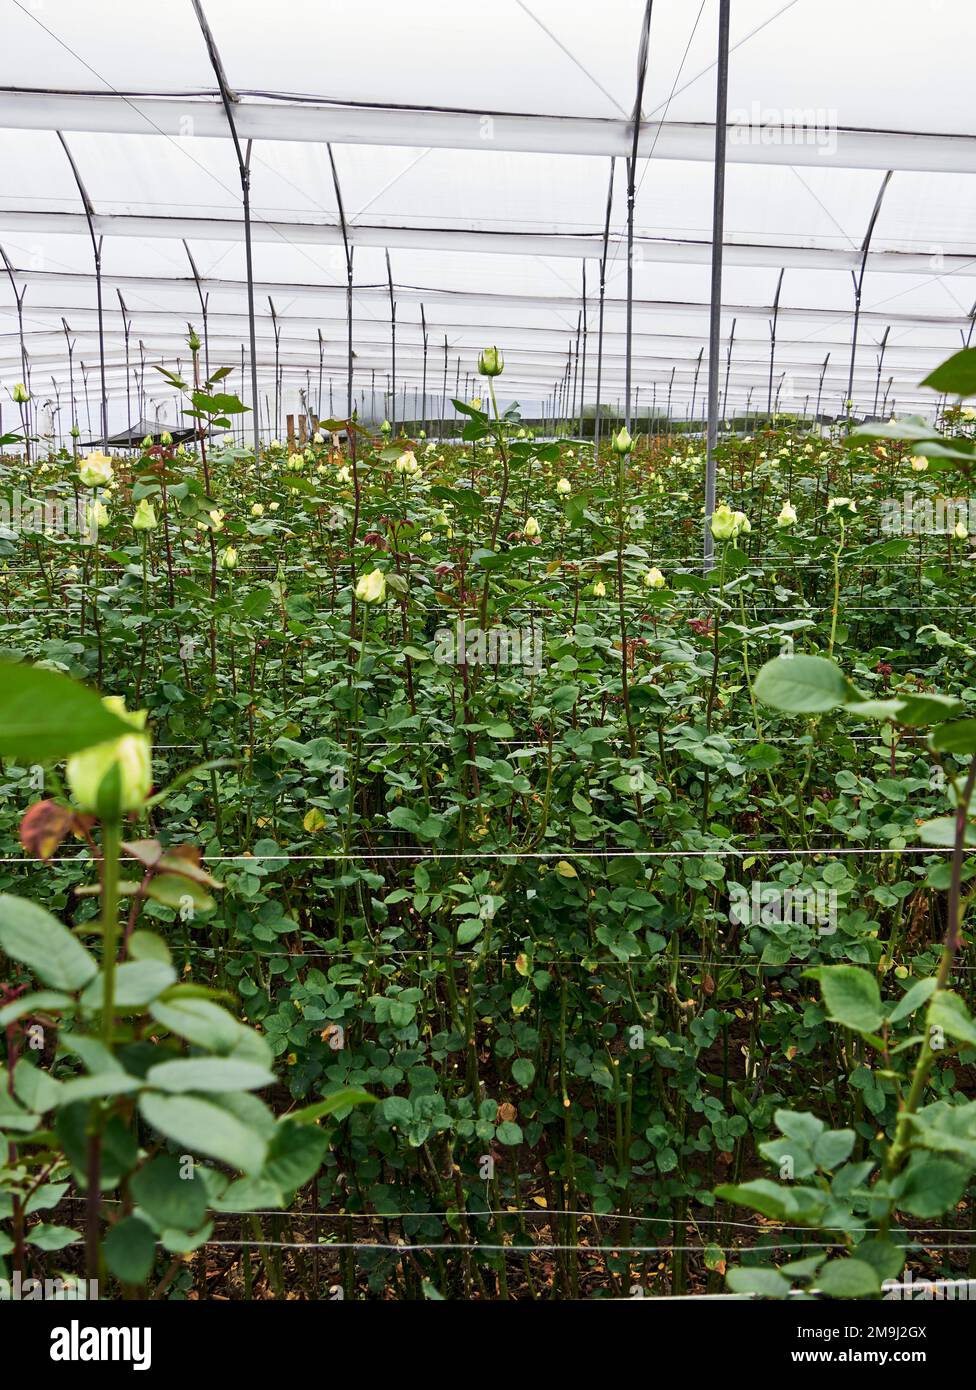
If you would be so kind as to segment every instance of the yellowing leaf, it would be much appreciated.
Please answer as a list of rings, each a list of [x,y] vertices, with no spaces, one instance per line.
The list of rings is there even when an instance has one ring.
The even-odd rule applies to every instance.
[[[578,878],[578,874],[575,868],[568,861],[562,860],[555,865],[555,870],[558,875],[565,878]]]

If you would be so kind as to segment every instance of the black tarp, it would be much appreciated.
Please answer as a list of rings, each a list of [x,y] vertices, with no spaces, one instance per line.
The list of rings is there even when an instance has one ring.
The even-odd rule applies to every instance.
[[[168,433],[176,445],[196,437],[196,426],[169,427],[160,427],[148,421],[140,420],[132,425],[131,429],[127,428],[109,436],[107,441],[108,447],[123,448],[139,448],[146,437],[151,437],[154,443],[159,443],[162,434]],[[79,448],[91,450],[101,448],[104,443],[100,437],[79,445]]]

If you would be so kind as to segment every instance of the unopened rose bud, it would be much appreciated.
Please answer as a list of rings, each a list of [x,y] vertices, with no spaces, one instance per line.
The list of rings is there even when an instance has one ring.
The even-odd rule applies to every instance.
[[[627,455],[631,452],[633,445],[633,441],[626,427],[622,427],[618,433],[611,438],[611,447],[613,452],[621,456]]]
[[[112,458],[100,451],[94,451],[83,458],[78,468],[79,478],[83,485],[89,487],[104,487],[112,481]]]
[[[75,754],[67,760],[66,775],[69,788],[80,810],[98,815],[105,820],[117,820],[121,815],[140,808],[152,787],[151,743],[145,728],[146,711],[127,712],[122,697],[107,697],[102,701],[109,710],[134,728],[134,732],[99,744]]]
[[[386,580],[383,571],[375,569],[368,573],[360,576],[356,584],[355,593],[357,599],[364,603],[371,604],[383,602],[386,595]]]
[[[481,376],[494,377],[500,375],[504,369],[504,360],[501,352],[497,347],[493,346],[482,350],[478,363],[478,371]]]
[[[138,531],[149,531],[155,529],[158,524],[156,514],[150,501],[144,497],[137,505],[132,522],[134,529]]]

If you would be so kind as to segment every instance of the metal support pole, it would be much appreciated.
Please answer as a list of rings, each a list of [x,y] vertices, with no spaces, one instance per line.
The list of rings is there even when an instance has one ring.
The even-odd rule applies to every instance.
[[[697,390],[701,366],[703,358],[704,348],[702,347],[699,352],[696,365],[693,382],[693,388],[688,417],[690,425],[693,421],[697,395]]]
[[[724,420],[728,413],[728,395],[730,371],[737,319],[733,317],[731,328],[726,361],[726,366],[724,388],[722,395],[721,415]]]
[[[822,365],[819,378],[816,408],[815,415],[819,427],[820,410],[823,385],[830,358],[830,353],[828,352]]]
[[[770,337],[770,350],[767,403],[767,414],[772,415],[773,397],[773,380],[776,338],[780,297],[785,268],[781,268],[779,274],[773,302],[773,318],[769,321]]]
[[[30,463],[31,407],[29,362],[24,331],[23,306],[27,285],[18,291],[14,275],[13,267],[4,249],[0,246],[0,251],[12,288],[16,304],[21,364],[22,381],[28,392],[28,400],[21,405],[22,426],[24,430],[24,440],[25,460]]]
[[[269,423],[269,427],[274,437],[279,439],[281,434],[280,421],[280,329],[278,322],[278,318],[272,298],[268,295],[268,300],[272,323],[274,343],[274,384],[275,390],[273,423]]]
[[[184,238],[183,243],[188,259],[196,287],[201,310],[203,329],[204,359],[206,374],[208,381],[210,377],[209,340],[208,317],[209,291],[204,295],[198,270],[187,242]]]
[[[894,172],[890,169],[885,175],[875,203],[861,249],[860,272],[851,272],[854,286],[854,309],[846,407],[847,431],[850,432],[851,414],[853,406],[853,387],[862,291],[867,259],[873,233],[887,188]]]
[[[422,397],[422,413],[423,417],[422,428],[425,435],[427,430],[427,376],[428,354],[428,335],[424,307],[421,302],[420,309],[423,346],[422,379],[421,393]]]
[[[636,166],[641,126],[643,93],[647,67],[652,6],[652,0],[647,0],[644,13],[638,55],[637,89],[632,122],[632,138],[631,151],[627,164],[627,189],[626,202],[627,236],[625,357],[625,426],[629,434],[631,423],[631,402],[633,331],[633,251]]]
[[[347,354],[347,418],[351,420],[353,413],[353,364],[354,360],[353,343],[353,249],[350,242],[337,170],[331,145],[327,144],[328,153],[339,214],[344,247],[347,279],[346,288]],[[330,384],[330,403],[331,401],[331,382]]]
[[[130,447],[132,442],[132,423],[130,373],[130,341],[131,323],[121,291],[117,290],[117,295],[121,311],[124,337],[127,425]]]
[[[611,156],[604,230],[599,276],[598,342],[597,357],[596,392],[596,401],[594,423],[594,460],[598,459],[600,438],[602,377],[606,275],[610,221],[612,208],[615,161]],[[554,434],[555,430],[555,413],[554,415]]]
[[[62,133],[58,131],[58,137],[64,150],[76,182],[82,202],[92,244],[95,270],[99,353],[101,408],[101,433],[103,450],[108,448],[108,414],[106,376],[103,305],[101,267],[102,238],[96,235],[94,228],[94,210],[74,159]]]
[[[250,164],[252,141],[248,140],[245,153],[239,140],[233,110],[238,98],[229,86],[216,44],[203,10],[201,0],[191,0],[199,23],[217,81],[225,114],[231,133],[238,164],[242,193],[251,370],[254,462],[256,467],[260,452],[260,418],[257,371],[257,357],[250,203]]]
[[[578,313],[575,347],[573,355],[572,405],[572,414],[574,426],[577,419],[577,396],[579,376],[579,364],[580,344],[582,329],[582,309]]]
[[[393,437],[397,436],[396,377],[396,304],[389,250],[385,254],[388,282],[391,318],[391,347],[392,365],[391,388],[391,407],[392,413],[391,424]]]
[[[715,451],[717,443],[719,366],[722,295],[722,261],[724,230],[724,209],[730,8],[730,0],[719,0],[719,19],[716,102],[709,338],[708,411],[706,442],[705,510],[703,559],[706,573],[714,565],[714,542],[710,525],[716,502],[716,468]]]
[[[880,383],[885,351],[890,330],[890,325],[886,327],[879,346],[879,352],[877,358],[877,368],[876,385],[872,413],[873,417],[877,418],[878,401],[880,389]]]
[[[586,282],[586,263],[585,258],[582,263],[582,355],[580,379],[579,418],[579,435],[581,440],[583,439],[585,403],[586,363],[588,328],[587,297]]]
[[[442,399],[441,434],[443,440],[446,436],[446,428],[447,424],[446,415],[447,393],[448,351],[448,339],[445,333],[443,348],[444,352],[443,379]]]

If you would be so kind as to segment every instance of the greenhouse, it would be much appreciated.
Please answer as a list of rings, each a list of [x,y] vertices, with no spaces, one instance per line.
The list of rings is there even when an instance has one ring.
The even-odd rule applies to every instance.
[[[968,87],[973,16],[964,1],[500,0],[499,4],[182,0],[164,8],[107,0],[3,0],[0,157],[0,1295],[156,1307],[169,1319],[179,1302],[626,1301],[772,1317],[843,1299],[847,1321],[887,1300],[976,1296],[976,955],[971,938],[976,836],[976,116]],[[55,1359],[100,1359],[87,1357],[67,1334]]]

